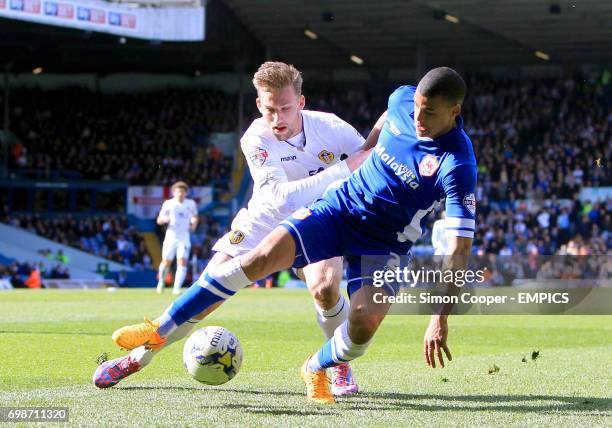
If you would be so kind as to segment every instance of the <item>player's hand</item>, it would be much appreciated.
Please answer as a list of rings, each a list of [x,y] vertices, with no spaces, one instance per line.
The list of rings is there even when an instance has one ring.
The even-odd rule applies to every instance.
[[[433,368],[436,368],[436,358],[439,360],[440,367],[444,368],[444,359],[442,353],[442,349],[450,362],[452,359],[451,353],[446,343],[448,335],[448,326],[446,317],[437,315],[433,315],[424,336],[424,356],[427,365]]]
[[[369,156],[372,149],[367,150],[359,150],[348,157],[346,160],[347,165],[352,172],[356,170],[367,158]]]

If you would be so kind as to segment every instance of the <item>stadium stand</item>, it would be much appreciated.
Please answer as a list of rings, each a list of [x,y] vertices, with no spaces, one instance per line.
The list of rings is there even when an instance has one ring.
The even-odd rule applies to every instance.
[[[589,200],[579,196],[586,187],[611,186],[611,176],[602,165],[602,160],[612,158],[612,114],[607,89],[593,75],[561,79],[500,79],[474,74],[468,78],[469,95],[464,105],[465,126],[473,141],[479,165],[477,194],[479,223],[473,250],[478,254],[572,254],[583,255],[608,253],[612,247],[611,224],[612,200]],[[23,177],[53,179],[125,180],[133,184],[168,184],[180,178],[196,185],[229,178],[233,159],[222,155],[216,147],[208,144],[208,133],[231,131],[236,129],[236,103],[233,97],[208,89],[170,90],[140,94],[100,95],[81,89],[66,89],[46,92],[30,89],[19,89],[10,113],[15,132],[22,142],[11,148],[9,165],[13,173]],[[145,246],[140,232],[130,225],[123,214],[77,218],[67,215],[45,218],[37,216],[11,216],[7,207],[2,206],[3,220],[63,244],[139,269],[155,268]],[[333,87],[305,87],[308,108],[333,112],[354,125],[365,136],[384,108],[388,94],[396,85],[371,87],[346,83]],[[197,275],[211,255],[211,245],[225,230],[212,216],[204,216],[192,240],[191,277]],[[257,114],[251,102],[242,121],[246,127]],[[426,233],[421,242],[428,243],[431,236]],[[67,96],[74,102],[63,103]]]
[[[10,112],[13,131],[22,141],[11,148],[9,167],[17,176],[39,179],[66,179],[121,180],[136,184],[168,184],[181,179],[196,185],[229,177],[231,169],[231,158],[224,157],[218,149],[207,143],[211,131],[222,132],[235,130],[236,111],[234,98],[213,90],[171,90],[137,94],[100,94],[76,88],[50,91],[27,89],[16,90]]]
[[[151,259],[146,250],[140,233],[134,227],[130,226],[125,216],[76,218],[68,215],[48,219],[37,216],[26,216],[12,219],[11,223],[15,226],[20,227],[38,235],[62,244],[139,269],[151,268]]]

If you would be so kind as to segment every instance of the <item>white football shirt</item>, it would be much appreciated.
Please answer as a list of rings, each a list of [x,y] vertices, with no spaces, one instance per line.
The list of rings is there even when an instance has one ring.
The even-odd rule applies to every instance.
[[[350,171],[344,163],[335,176],[330,175],[315,186],[306,186],[297,194],[282,198],[278,198],[278,186],[286,183],[309,178],[335,165],[361,148],[365,139],[349,124],[333,114],[302,109],[303,132],[287,141],[278,141],[263,118],[255,119],[241,139],[241,148],[245,156],[254,181],[253,194],[246,209],[242,209],[237,215],[232,224],[232,229],[239,229],[245,232],[256,229],[267,232],[297,209],[309,204],[318,198],[330,184],[349,175]]]
[[[175,239],[183,241],[189,241],[190,237],[190,222],[192,217],[197,215],[197,207],[195,201],[191,199],[184,199],[182,203],[173,198],[164,202],[161,208],[160,212],[162,215],[170,217],[170,222],[168,223],[166,232],[165,239]]]

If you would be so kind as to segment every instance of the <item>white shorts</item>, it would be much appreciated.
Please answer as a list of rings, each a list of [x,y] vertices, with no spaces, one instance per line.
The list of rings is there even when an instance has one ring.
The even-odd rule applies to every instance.
[[[251,230],[245,232],[241,229],[233,229],[227,233],[215,243],[212,249],[214,251],[223,253],[232,257],[236,257],[249,251],[257,246],[269,232],[268,230],[261,230],[255,231]]]
[[[165,238],[162,247],[162,260],[173,260],[175,256],[179,259],[188,259],[190,251],[190,243],[189,241],[174,239],[176,238]]]

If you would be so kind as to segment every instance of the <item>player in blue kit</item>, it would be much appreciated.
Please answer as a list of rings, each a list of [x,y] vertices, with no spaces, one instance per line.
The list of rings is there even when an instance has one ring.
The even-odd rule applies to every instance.
[[[471,142],[462,128],[463,122],[460,113],[466,89],[463,79],[453,69],[442,67],[431,70],[422,78],[417,87],[403,85],[390,96],[384,125],[376,147],[367,159],[339,188],[329,191],[307,209],[299,210],[280,224],[253,250],[210,270],[201,280],[200,287],[193,287],[175,301],[170,309],[160,317],[158,327],[145,331],[140,324],[137,330],[143,344],[161,342],[180,325],[210,306],[227,298],[254,281],[290,266],[299,267],[321,260],[344,255],[349,263],[348,284],[351,306],[348,318],[318,352],[305,361],[301,373],[307,387],[308,398],[318,403],[334,403],[324,370],[363,355],[386,313],[388,305],[372,310],[372,269],[384,269],[384,264],[368,266],[363,256],[405,255],[422,233],[426,215],[445,199],[448,256],[447,269],[465,269],[466,256],[470,254],[475,227],[475,208],[476,162]],[[443,350],[448,360],[452,358],[446,342],[448,334],[447,311],[433,314],[425,334],[424,343],[425,360],[431,367],[436,367],[436,358],[444,366]]]

